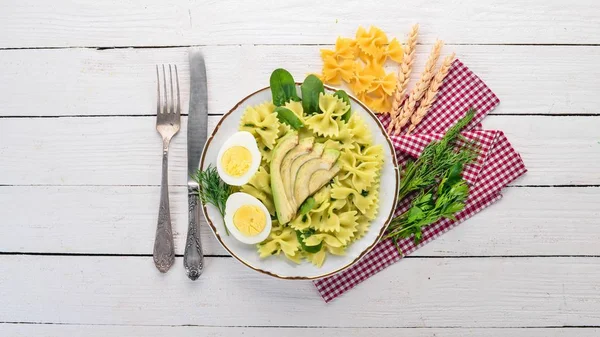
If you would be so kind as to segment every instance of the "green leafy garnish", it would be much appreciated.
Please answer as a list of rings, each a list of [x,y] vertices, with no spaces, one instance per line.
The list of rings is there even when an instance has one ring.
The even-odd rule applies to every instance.
[[[313,197],[309,197],[304,201],[300,207],[299,212],[300,215],[305,216],[308,212],[314,208],[315,204],[315,200]]]
[[[291,100],[300,101],[298,94],[297,96],[296,85],[293,77],[286,69],[278,68],[272,72],[270,79],[270,87],[272,95],[273,104],[277,106],[283,106],[287,102]]]
[[[388,228],[388,232],[387,237],[393,239],[396,244],[399,239],[407,238],[414,235],[415,244],[419,244],[422,238],[422,228],[434,223],[443,218],[455,219],[454,215],[458,212],[464,209],[469,193],[469,188],[465,180],[461,177],[462,167],[462,163],[456,163],[451,169],[446,172],[437,189],[433,189],[419,195],[413,200],[409,209],[405,212],[392,220]]]
[[[301,86],[302,100],[303,111],[308,114],[312,114],[319,113],[319,94],[324,92],[324,86],[322,81],[315,75],[312,74],[307,76]]]
[[[287,124],[294,129],[297,130],[303,127],[304,125],[302,122],[294,112],[284,107],[279,106],[275,108],[275,112],[277,113],[277,117],[280,122]]]
[[[196,174],[192,177],[199,185],[198,198],[204,204],[212,204],[218,209],[222,217],[224,218],[226,201],[233,192],[232,187],[222,181],[216,168],[210,165],[204,170],[197,170]],[[224,226],[226,234],[229,235],[229,233],[226,226]]]
[[[348,105],[348,109],[346,111],[342,116],[342,120],[346,122],[348,122],[351,116],[351,106],[350,99],[347,93],[343,90],[337,90],[333,95],[341,99]]]
[[[311,236],[311,235],[315,233],[315,231],[311,229],[309,229],[301,232],[301,231],[296,230],[296,235],[302,249],[303,250],[309,253],[316,253],[320,251],[322,247],[322,243],[321,241],[318,245],[312,246],[307,246],[304,242],[304,240]]]
[[[449,130],[440,141],[434,141],[427,145],[418,159],[407,164],[402,175],[399,194],[399,201],[412,193],[417,195],[406,212],[393,219],[390,223],[386,237],[392,239],[398,248],[398,240],[413,236],[416,245],[422,240],[422,228],[436,222],[442,218],[454,219],[454,215],[463,209],[469,194],[469,188],[462,175],[464,166],[474,161],[478,155],[478,149],[474,143],[468,143],[457,148],[457,140],[461,139],[460,132],[468,125],[475,115],[475,110],[472,109]]]
[[[399,200],[414,192],[422,191],[436,184],[446,172],[453,166],[458,163],[465,165],[474,161],[478,155],[478,150],[474,144],[467,144],[455,150],[456,142],[459,139],[461,130],[474,118],[475,113],[475,109],[470,109],[465,116],[456,123],[453,127],[449,129],[441,140],[432,142],[426,146],[421,155],[416,161],[409,162],[406,166],[402,175],[399,191]]]

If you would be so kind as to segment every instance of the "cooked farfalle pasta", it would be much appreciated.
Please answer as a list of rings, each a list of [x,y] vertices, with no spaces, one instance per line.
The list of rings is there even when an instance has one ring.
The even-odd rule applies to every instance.
[[[275,219],[272,225],[272,229],[269,237],[258,246],[258,251],[261,257],[265,257],[273,255],[279,255],[282,251],[286,257],[291,260],[298,263],[301,261],[300,245],[295,232],[292,228],[281,226]]]
[[[339,176],[341,180],[345,180],[349,181],[351,187],[358,191],[362,191],[368,189],[374,182],[377,177],[381,163],[376,160],[372,161],[361,161],[357,159],[353,151],[344,150],[340,156],[339,162],[344,172]]]
[[[358,190],[353,187],[351,182],[347,179],[343,180],[340,180],[339,177],[335,177],[331,192],[331,197],[334,199],[349,199],[352,204],[363,214],[368,210],[375,201],[377,199],[377,195],[371,193],[370,195],[363,190]]]
[[[384,159],[383,156],[383,146],[379,144],[377,145],[372,145],[368,146],[362,145],[363,146],[354,147],[354,157],[358,160],[364,162],[377,162],[382,163]]]
[[[275,207],[273,202],[273,198],[270,183],[270,176],[265,166],[261,166],[258,171],[250,180],[247,184],[241,186],[240,191],[251,195],[255,197],[261,201],[265,206],[271,215],[275,215]]]
[[[315,114],[307,118],[305,122],[308,128],[319,136],[328,137],[335,137],[339,136],[340,128],[338,121],[348,108],[347,104],[340,99],[330,94],[320,94],[319,99],[319,107],[322,113]]]
[[[348,123],[338,120],[337,122],[339,130],[338,135],[330,138],[339,143],[339,149],[351,149],[354,143],[353,140],[354,136],[350,128]]]
[[[342,150],[342,144],[338,141],[331,139],[323,138],[319,138],[318,140],[323,143],[326,149],[329,149]]]
[[[368,189],[366,190],[369,196],[370,195],[371,196],[373,201],[371,205],[367,208],[363,214],[367,219],[372,220],[376,218],[378,212],[379,202],[379,190],[380,184],[379,180],[376,180],[374,184]]]
[[[309,246],[315,246],[324,243],[332,247],[341,247],[343,246],[341,242],[335,235],[327,233],[315,233],[317,234],[313,234],[304,240],[305,244]]]
[[[370,130],[361,117],[356,114],[353,114],[350,119],[347,126],[353,136],[353,140],[358,144],[362,145],[371,144],[373,141],[372,135]]]
[[[343,100],[333,95],[320,93],[319,98],[319,107],[322,113],[337,117],[342,116],[346,112],[349,107]]]
[[[302,121],[304,121],[304,114],[302,104],[301,102],[294,101],[290,101],[286,103],[285,103],[284,107],[290,110]]]
[[[336,233],[336,237],[342,244],[344,246],[350,243],[352,238],[357,230],[356,228],[358,224],[356,220],[357,220],[357,216],[358,212],[355,210],[350,210],[352,211],[347,211],[340,214],[339,215],[340,230]]]
[[[257,139],[259,141],[270,149],[272,149],[275,145],[275,141],[278,136],[280,124],[277,115],[274,111],[275,107],[271,102],[266,102],[259,105],[247,107],[241,119],[240,128],[241,131],[247,131],[253,134]]]
[[[323,264],[326,258],[327,252],[327,248],[323,245],[319,251],[315,253],[306,253],[305,255],[306,259],[316,266],[319,267]]]
[[[357,217],[357,228],[356,226],[357,231],[351,241],[355,241],[361,238],[368,232],[370,224],[370,219],[363,215],[361,215]]]
[[[284,106],[295,114],[306,126],[298,130],[299,138],[314,137],[316,142],[323,143],[325,149],[335,149],[342,152],[336,164],[341,168],[336,177],[313,195],[315,205],[304,214],[299,214],[287,224],[283,225],[274,220],[269,238],[257,245],[259,255],[263,258],[274,255],[281,255],[298,264],[304,259],[319,267],[326,261],[328,255],[344,255],[347,246],[364,236],[378,211],[379,177],[384,158],[382,145],[375,145],[369,127],[358,114],[353,113],[347,122],[341,118],[348,109],[347,103],[330,93],[319,95],[319,113],[311,115],[304,113],[301,102],[288,101]],[[283,136],[290,128],[287,124],[279,123],[273,105],[268,102],[246,109],[239,129],[251,132],[257,140],[264,159],[258,171],[248,183],[240,188],[241,192],[249,193],[263,202],[271,214],[275,213],[270,183],[269,166],[272,150],[278,138]],[[353,57],[358,47],[348,41],[338,41],[334,57]],[[305,251],[305,245],[313,248]]]

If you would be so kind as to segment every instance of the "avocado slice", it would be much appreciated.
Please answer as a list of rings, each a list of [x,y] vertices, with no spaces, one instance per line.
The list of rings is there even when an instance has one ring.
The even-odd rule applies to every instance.
[[[281,166],[287,153],[295,147],[298,143],[298,133],[291,131],[281,138],[273,150],[272,155],[272,159],[270,165],[270,170],[271,186],[276,213],[278,219],[281,224],[284,224],[290,221],[295,212],[295,210],[291,208],[287,197],[281,175]]]
[[[309,188],[309,194],[311,195],[315,193],[319,190],[335,177],[339,172],[341,168],[337,163],[331,169],[327,170],[318,170],[311,176],[308,184]]]
[[[307,137],[299,140],[298,145],[288,152],[284,158],[281,167],[281,175],[284,186],[285,193],[289,203],[290,208],[294,210],[294,214],[298,208],[293,201],[293,194],[291,193],[291,189],[288,189],[291,184],[291,167],[293,162],[299,157],[310,153],[313,148],[314,141],[314,137]]]
[[[320,170],[329,170],[333,167],[340,155],[340,151],[333,149],[325,149],[323,155],[319,158],[309,160],[299,168],[296,178],[294,189],[294,199],[297,204],[302,204],[307,197],[311,195],[309,183],[313,174]]]
[[[324,144],[320,143],[316,143],[313,147],[312,151],[296,158],[293,162],[290,168],[290,176],[289,183],[286,187],[286,192],[287,196],[291,199],[292,205],[296,208],[300,207],[301,203],[296,202],[294,195],[294,189],[297,173],[301,166],[311,159],[320,158],[325,148]]]

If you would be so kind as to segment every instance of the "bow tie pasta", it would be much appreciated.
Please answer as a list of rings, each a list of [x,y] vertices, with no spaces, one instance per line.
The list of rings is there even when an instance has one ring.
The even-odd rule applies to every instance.
[[[280,255],[296,263],[306,260],[317,266],[322,266],[329,254],[344,255],[346,247],[362,237],[368,232],[370,221],[376,217],[379,203],[379,178],[384,159],[382,146],[374,144],[372,135],[367,125],[356,113],[347,118],[341,118],[351,108],[346,101],[329,93],[320,93],[318,100],[320,113],[309,114],[304,111],[301,102],[289,101],[282,105],[296,116],[303,126],[297,130],[299,140],[310,138],[314,140],[313,148],[318,143],[321,151],[329,149],[337,150],[340,154],[336,164],[339,172],[310,198],[313,204],[311,208],[303,212],[298,212],[289,223],[283,224],[274,219],[271,232],[267,239],[257,245],[259,255],[264,258],[271,256]],[[281,138],[290,130],[290,126],[278,120],[275,106],[269,102],[246,108],[241,120],[240,130],[248,131],[254,135],[263,154],[263,160],[258,172],[247,184],[241,187],[241,191],[253,195],[265,204],[271,214],[275,216],[275,210],[269,170],[273,150]],[[347,54],[354,50],[354,46],[345,46]],[[296,170],[299,165],[292,165]]]

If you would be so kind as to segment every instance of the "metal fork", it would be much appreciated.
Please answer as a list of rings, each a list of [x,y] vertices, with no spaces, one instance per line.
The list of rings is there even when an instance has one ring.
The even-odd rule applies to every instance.
[[[168,151],[170,142],[172,138],[180,129],[180,99],[178,73],[176,65],[174,66],[175,80],[173,78],[172,65],[167,66],[169,70],[170,94],[168,94],[167,87],[167,79],[164,65],[162,65],[162,79],[163,91],[161,96],[161,78],[158,65],[156,66],[157,80],[157,116],[156,129],[161,136],[163,141],[161,192],[158,219],[153,255],[154,263],[160,272],[167,272],[174,262],[174,245],[170,213],[169,205],[168,182]],[[173,88],[175,81],[176,91],[176,97]],[[160,97],[163,96],[162,103]]]

